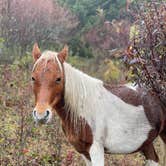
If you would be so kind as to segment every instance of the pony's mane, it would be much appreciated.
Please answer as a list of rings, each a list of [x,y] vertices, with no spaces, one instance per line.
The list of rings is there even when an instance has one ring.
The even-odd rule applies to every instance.
[[[102,107],[102,103],[97,103],[99,97],[102,97],[103,83],[102,81],[95,78],[91,77],[79,70],[73,67],[69,64],[65,62],[64,64],[65,78],[65,96],[64,94],[65,100],[65,106],[66,110],[70,111],[71,120],[74,122],[75,126],[77,125],[78,128],[78,126],[77,121],[79,116],[80,117],[85,118],[86,121],[88,117],[91,119],[91,115],[93,114],[93,111],[92,111],[94,108],[99,109]]]

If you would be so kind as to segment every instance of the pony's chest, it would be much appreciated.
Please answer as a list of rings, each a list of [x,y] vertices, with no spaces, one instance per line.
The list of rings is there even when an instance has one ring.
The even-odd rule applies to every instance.
[[[75,127],[74,124],[67,122],[69,123],[62,123],[62,127],[65,134],[68,140],[75,148],[78,152],[86,155],[87,154],[88,154],[90,146],[92,145],[93,139],[92,133],[91,129],[87,123],[80,126]]]

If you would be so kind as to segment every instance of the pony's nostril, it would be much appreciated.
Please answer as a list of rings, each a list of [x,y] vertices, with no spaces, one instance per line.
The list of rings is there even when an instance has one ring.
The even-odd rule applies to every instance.
[[[46,117],[48,117],[50,113],[50,111],[48,110],[46,110]]]
[[[33,113],[34,117],[36,117],[36,110],[34,110]]]

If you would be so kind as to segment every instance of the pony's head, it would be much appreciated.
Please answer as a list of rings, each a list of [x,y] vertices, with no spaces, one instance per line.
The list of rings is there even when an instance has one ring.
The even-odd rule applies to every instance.
[[[58,53],[49,51],[46,51],[41,54],[40,50],[37,44],[34,44],[33,50],[32,53],[34,61],[34,64],[32,72],[32,84],[33,90],[35,97],[35,107],[33,111],[33,116],[36,122],[46,123],[50,121],[52,117],[52,114],[53,108],[56,108],[56,105],[59,103],[63,96],[64,92],[64,86],[65,82],[64,75],[64,71],[63,64],[68,54],[68,48],[66,45],[63,49],[63,50]]]

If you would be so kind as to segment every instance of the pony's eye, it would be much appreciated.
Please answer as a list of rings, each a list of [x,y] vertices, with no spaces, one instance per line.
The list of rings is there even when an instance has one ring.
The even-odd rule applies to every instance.
[[[55,82],[58,83],[62,82],[61,81],[61,78],[59,78],[61,77],[57,78]]]
[[[33,77],[30,79],[33,81],[35,81],[35,78]]]

